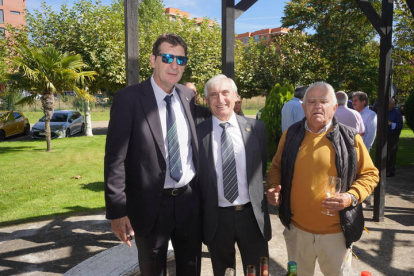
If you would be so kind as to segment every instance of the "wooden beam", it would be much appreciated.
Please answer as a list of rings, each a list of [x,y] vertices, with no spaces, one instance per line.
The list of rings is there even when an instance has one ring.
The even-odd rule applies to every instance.
[[[259,0],[241,0],[235,7],[235,19],[236,19],[252,6],[254,4]]]
[[[126,59],[126,76],[127,86],[139,83],[139,56],[138,23],[138,7],[143,0],[124,0],[124,11],[125,33],[125,41],[126,45],[125,49]]]
[[[234,0],[222,0],[222,73],[228,77],[234,79],[234,66],[235,44],[235,9]]]
[[[385,34],[385,30],[383,26],[382,21],[380,17],[372,6],[368,0],[355,0],[356,2],[367,17],[371,23],[377,31],[381,37]]]
[[[414,0],[406,0],[408,6],[411,11],[411,12],[414,18]]]

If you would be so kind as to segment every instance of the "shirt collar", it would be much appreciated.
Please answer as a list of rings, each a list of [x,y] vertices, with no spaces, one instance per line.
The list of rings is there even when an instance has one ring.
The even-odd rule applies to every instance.
[[[174,87],[171,94],[166,93],[165,91],[158,86],[153,78],[153,76],[151,76],[150,81],[151,79],[151,84],[153,88],[155,97],[156,97],[156,101],[158,105],[161,103],[165,103],[164,98],[168,95],[174,95],[173,98],[175,98],[177,101],[178,94],[176,90],[175,85]]]
[[[235,114],[233,110],[230,119],[226,122],[230,123],[231,126],[238,127],[238,122]],[[213,115],[212,118],[213,129],[220,126],[219,125],[220,123],[224,123],[224,121],[220,121],[217,117]]]
[[[332,125],[332,120],[323,128],[318,132],[316,132],[316,133],[311,130],[310,129],[308,126],[307,121],[306,119],[305,124],[305,129],[310,132],[316,134],[320,134],[326,132]]]

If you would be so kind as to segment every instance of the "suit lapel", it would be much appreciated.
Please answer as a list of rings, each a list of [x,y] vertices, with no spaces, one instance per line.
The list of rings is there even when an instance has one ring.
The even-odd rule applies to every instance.
[[[249,186],[252,174],[253,160],[253,154],[255,146],[253,141],[251,140],[255,137],[253,137],[251,125],[246,121],[244,117],[237,115],[236,116],[244,142],[246,158],[246,168],[247,182]]]
[[[149,79],[143,83],[144,87],[142,94],[141,101],[142,107],[146,115],[146,118],[154,138],[165,160],[166,160],[166,155],[165,150],[162,130],[161,126],[161,122],[158,110],[158,107],[154,93],[150,80]]]
[[[217,179],[214,161],[214,158],[212,148],[212,117],[208,118],[203,125],[203,126],[202,130],[200,134],[202,138],[203,148],[205,149],[206,159],[207,157],[207,162],[206,166],[208,167],[209,171],[209,175],[210,175],[212,179],[214,184],[213,186],[216,191],[217,189]]]

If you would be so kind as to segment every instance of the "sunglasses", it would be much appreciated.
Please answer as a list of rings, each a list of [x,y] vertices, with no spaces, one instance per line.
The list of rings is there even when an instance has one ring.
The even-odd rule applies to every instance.
[[[174,58],[176,58],[176,60],[177,64],[181,66],[185,66],[187,64],[188,58],[189,57],[181,56],[177,56],[170,54],[159,54],[156,56],[160,56],[163,58],[161,59],[163,63],[170,64],[174,61]]]

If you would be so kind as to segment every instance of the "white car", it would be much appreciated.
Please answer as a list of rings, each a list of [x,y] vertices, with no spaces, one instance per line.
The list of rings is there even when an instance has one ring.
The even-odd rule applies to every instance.
[[[85,133],[85,127],[84,118],[79,111],[70,111],[64,110],[62,111],[54,111],[53,115],[50,122],[51,138],[58,138],[69,137],[74,135],[78,133]],[[33,139],[45,138],[45,117],[43,116],[32,128],[31,135]]]

